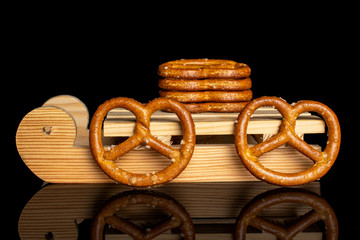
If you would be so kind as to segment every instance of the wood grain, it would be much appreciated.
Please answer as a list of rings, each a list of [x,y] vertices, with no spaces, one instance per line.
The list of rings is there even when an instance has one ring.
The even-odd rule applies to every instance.
[[[79,102],[78,98],[62,96],[58,99],[53,99],[42,107],[34,109],[25,116],[19,125],[16,136],[16,142],[19,154],[24,162],[34,174],[45,181],[55,183],[114,183],[100,169],[93,159],[88,146],[88,132],[86,128],[87,110],[83,103]],[[233,144],[220,143],[222,144],[197,144],[192,159],[187,167],[173,182],[217,182],[240,181],[258,181],[243,166],[237,154]],[[139,173],[149,173],[160,170],[171,163],[169,159],[150,149],[131,151],[115,161],[118,166],[132,172]],[[276,171],[289,172],[296,172],[304,170],[312,166],[313,162],[291,147],[284,146],[268,153],[260,158],[264,165]],[[219,122],[226,122],[234,125],[233,114],[211,114],[201,115],[195,114],[194,119],[198,121],[197,128],[203,123],[207,132],[216,127],[208,125],[211,119],[219,118]],[[164,123],[178,124],[177,120],[173,120],[175,114],[158,112],[159,116],[155,116]],[[264,121],[254,118],[255,125],[261,125],[263,129],[271,128]],[[323,124],[323,120],[304,120],[305,125],[316,125],[313,121]],[[166,124],[162,124],[164,133],[170,134]],[[270,109],[263,109],[262,112],[265,116],[269,114]],[[323,127],[316,127],[314,131],[324,131]],[[305,118],[312,117],[308,114]],[[273,118],[269,117],[270,123]],[[167,116],[162,119],[162,115]]]
[[[192,114],[196,129],[196,135],[231,135],[234,133],[234,129],[238,113],[199,113],[197,114]],[[104,123],[104,136],[108,137],[121,136],[132,136],[135,126],[135,116],[130,112],[124,109],[114,109],[108,113],[108,115]],[[253,114],[248,127],[248,134],[276,134],[278,131],[282,121],[282,116],[277,110],[269,107],[262,107]],[[170,113],[159,111],[152,115],[151,120],[151,131],[153,135],[181,135],[182,133],[180,122],[174,113]],[[314,133],[324,133],[325,129],[325,124],[322,119],[309,113],[302,113],[297,120],[295,130],[297,134]]]
[[[35,174],[46,182],[59,183],[100,183],[113,182],[100,169],[93,158],[88,147],[80,147],[74,146],[74,141],[76,133],[75,125],[71,117],[65,112],[58,108],[50,107],[42,107],[32,111],[24,118],[19,127],[16,138],[18,150],[24,162]],[[235,147],[231,144],[205,144],[196,146],[193,156],[188,166],[179,177],[173,180],[176,182],[195,182],[234,181],[251,181],[256,180],[243,166],[236,152]],[[291,147],[282,147],[264,155],[261,159],[264,165],[272,169],[285,172],[301,171],[313,165],[311,161]],[[120,167],[133,172],[150,172],[162,169],[166,164],[170,164],[170,160],[150,149],[146,150],[132,151],[123,156],[116,162]],[[43,133],[44,126],[51,126],[51,133],[47,135]]]

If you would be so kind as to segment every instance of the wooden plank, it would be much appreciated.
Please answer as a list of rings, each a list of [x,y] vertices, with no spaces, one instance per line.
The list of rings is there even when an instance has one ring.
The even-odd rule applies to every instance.
[[[236,117],[240,114],[238,113],[221,113],[205,112],[203,113],[193,113],[192,116],[195,119],[199,119],[203,118],[210,119],[224,119],[222,120],[238,118]],[[271,107],[261,107],[255,111],[253,115],[254,116],[273,116],[277,117],[281,114],[275,108]],[[107,117],[110,118],[122,118],[126,116],[134,116],[131,112],[125,109],[121,108],[115,108],[108,113]],[[155,115],[164,119],[176,119],[176,116],[172,113],[161,111],[156,111]],[[306,112],[301,115],[304,116],[308,116],[312,115],[308,112]]]
[[[59,148],[55,146],[51,147],[41,148],[35,145],[31,145],[26,149],[21,149],[22,157],[27,166],[40,178],[47,182],[58,183],[108,183],[115,182],[104,174],[93,159],[89,149],[77,148]],[[239,181],[256,181],[258,180],[249,173],[242,164],[236,152],[235,147],[231,144],[217,145],[205,145],[196,146],[192,159],[187,167],[173,182],[216,182]],[[311,161],[291,147],[284,147],[273,150],[260,158],[264,166],[277,171],[288,172],[297,172],[305,170],[313,165]],[[134,173],[145,173],[160,170],[170,164],[170,160],[149,148],[149,150],[130,151],[115,162],[120,167]]]
[[[197,114],[192,114],[196,129],[196,135],[224,135],[233,134],[238,113],[201,113]],[[129,111],[122,109],[115,109],[110,111],[104,123],[104,137],[130,136],[133,135],[136,120],[134,115]],[[264,107],[257,110],[253,115],[249,123],[248,130],[248,134],[276,134],[282,122],[282,115],[275,109],[267,107]],[[151,131],[153,135],[182,135],[181,125],[177,117],[174,113],[170,113],[158,111],[151,118]],[[298,117],[295,130],[298,134],[315,133],[325,133],[325,122],[319,117],[312,115],[309,113],[303,113]]]

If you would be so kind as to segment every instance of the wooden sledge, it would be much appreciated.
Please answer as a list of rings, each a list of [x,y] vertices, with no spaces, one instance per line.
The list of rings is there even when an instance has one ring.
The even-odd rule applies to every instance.
[[[20,156],[31,171],[44,181],[54,183],[108,183],[115,182],[102,172],[91,155],[88,140],[88,132],[89,114],[86,105],[74,96],[62,95],[50,99],[41,106],[28,113],[19,124],[16,136],[16,143]],[[201,113],[192,115],[196,126],[197,141],[192,159],[187,167],[173,182],[221,182],[258,181],[244,167],[236,152],[233,140],[233,132],[238,113]],[[312,161],[291,147],[283,146],[264,155],[260,159],[263,165],[276,171],[287,172],[297,172],[307,169],[313,165]],[[145,173],[159,170],[170,164],[170,160],[151,149],[144,149],[130,151],[115,162],[119,167],[135,173]],[[130,112],[120,109],[113,109],[108,115],[103,124],[104,143],[110,147],[123,139],[132,135],[135,124],[135,118]],[[274,108],[260,108],[253,115],[248,128],[248,139],[253,138],[258,142],[265,138],[277,133],[282,120],[281,115]],[[152,116],[150,129],[152,134],[168,140],[175,146],[181,142],[181,126],[175,114],[158,111]],[[300,135],[325,132],[325,124],[322,119],[309,113],[304,113],[296,121],[296,133]]]

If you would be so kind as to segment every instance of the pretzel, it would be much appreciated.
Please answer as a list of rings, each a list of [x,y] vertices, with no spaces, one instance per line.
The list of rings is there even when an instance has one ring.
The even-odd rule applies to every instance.
[[[247,90],[251,88],[252,82],[250,78],[236,79],[200,79],[202,80],[194,79],[184,79],[166,78],[164,79],[160,79],[158,83],[159,87],[166,90],[179,91],[196,91],[211,90],[232,91]]]
[[[190,92],[168,91],[160,90],[160,96],[163,97],[174,99],[181,102],[193,102],[191,103],[198,102],[237,102],[248,101],[252,99],[252,90],[236,91],[212,91]]]
[[[235,132],[235,143],[237,152],[246,168],[257,178],[273,184],[282,185],[301,185],[315,180],[326,174],[334,163],[338,154],[340,146],[341,136],[340,128],[338,120],[334,112],[328,107],[320,102],[312,101],[300,101],[292,106],[285,101],[276,97],[261,97],[250,102],[238,116]],[[265,167],[260,163],[258,158],[262,155],[286,143],[289,144],[295,148],[300,152],[314,161],[314,165],[307,170],[296,173],[283,173],[271,170]],[[263,142],[252,147],[248,146],[247,137],[247,127],[251,116],[257,108],[262,106],[273,106],[283,115],[283,120],[278,134]],[[326,122],[328,129],[328,141],[325,150],[322,152],[313,148],[301,139],[295,132],[296,118],[302,113],[307,111],[318,112]]]
[[[174,228],[179,227],[182,234],[185,240],[191,240],[195,239],[195,230],[191,218],[183,206],[175,200],[168,196],[167,195],[152,191],[127,191],[113,198],[106,203],[97,214],[92,222],[91,233],[91,240],[103,240],[103,230],[106,224],[107,224],[127,234],[135,239],[151,239],[155,238],[159,235]],[[150,205],[153,207],[160,207],[172,215],[167,219],[154,227],[145,230],[141,229],[137,226],[121,217],[116,214],[121,208],[126,208],[134,205]]]
[[[237,219],[235,227],[235,240],[242,240],[246,239],[247,228],[249,225],[261,230],[274,234],[280,239],[293,239],[295,235],[304,230],[314,223],[321,220],[325,222],[326,236],[327,240],[338,240],[338,222],[335,213],[330,205],[321,197],[311,192],[301,189],[292,189],[280,188],[260,194],[245,205]],[[297,219],[285,228],[258,216],[259,213],[264,209],[282,203],[291,203],[306,204],[314,209]]]
[[[250,102],[246,101],[245,102],[241,102],[221,103],[214,102],[194,103],[183,103],[184,106],[192,113],[213,112],[241,112],[244,107]]]
[[[158,98],[144,105],[131,98],[118,97],[107,101],[98,108],[93,117],[90,126],[90,146],[91,152],[94,158],[103,171],[111,178],[120,183],[133,186],[150,186],[165,183],[170,181],[180,174],[185,169],[191,158],[194,150],[196,134],[194,124],[190,112],[178,102],[170,99]],[[171,160],[172,164],[161,171],[143,174],[136,174],[129,172],[117,167],[113,161],[133,149],[140,144],[148,146],[157,151]],[[108,111],[114,108],[125,108],[132,112],[136,117],[136,122],[135,133],[125,141],[116,146],[110,150],[104,150],[101,137],[103,120]],[[183,140],[179,150],[174,149],[162,142],[152,135],[149,129],[150,125],[150,118],[153,113],[162,109],[171,109],[178,117],[182,125],[183,131]]]
[[[176,60],[161,64],[158,69],[158,74],[163,77],[168,78],[200,79],[209,78],[242,78],[249,77],[251,72],[249,66],[243,63],[238,63],[234,61],[229,60],[209,59],[184,59],[180,60]]]

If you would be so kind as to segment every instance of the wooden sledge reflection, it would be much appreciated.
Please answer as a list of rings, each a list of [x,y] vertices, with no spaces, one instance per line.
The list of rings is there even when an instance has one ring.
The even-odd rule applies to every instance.
[[[117,195],[132,189],[123,185],[109,184],[51,184],[44,187],[34,195],[24,208],[19,219],[19,233],[22,239],[46,239],[46,236],[52,236],[55,240],[64,239],[78,239],[80,231],[91,231],[80,227],[84,221],[91,221],[108,200]],[[236,219],[243,208],[249,201],[257,195],[269,190],[276,189],[276,186],[257,181],[258,182],[248,182],[198,183],[170,183],[152,190],[169,196],[181,204],[190,216],[195,227],[196,239],[232,239]],[[287,204],[281,204],[262,211],[262,216],[276,219],[280,217],[292,217],[301,216],[312,209],[305,205]],[[119,210],[122,217],[129,220],[136,221],[140,219],[150,223],[154,217],[156,219],[165,213],[161,210],[147,206],[140,206],[136,208],[126,208]],[[309,239],[309,237],[317,237],[312,239],[322,239],[322,232],[318,229],[311,229],[307,232],[299,233],[300,239]],[[131,239],[126,235],[113,229],[108,229],[106,233],[106,239]],[[249,239],[272,239],[269,234],[257,231],[249,231]],[[318,195],[320,191],[320,182],[314,182],[301,187]],[[170,231],[161,235],[158,239],[180,239],[179,235]]]

